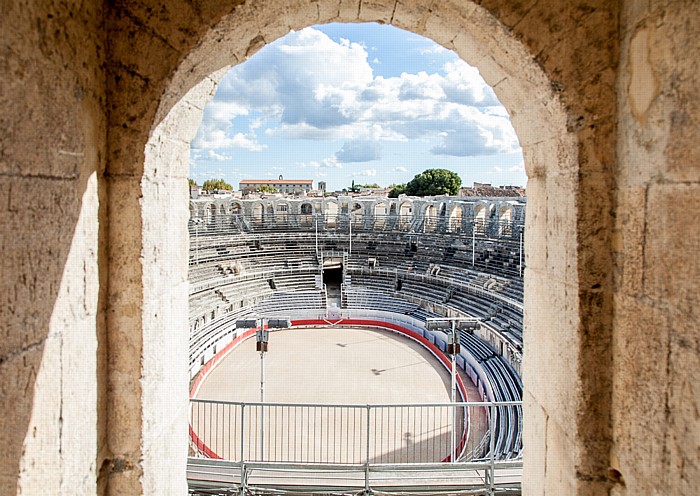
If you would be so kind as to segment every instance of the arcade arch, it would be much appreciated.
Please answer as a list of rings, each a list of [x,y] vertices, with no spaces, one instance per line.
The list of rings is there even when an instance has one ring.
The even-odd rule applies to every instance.
[[[357,227],[358,228],[363,226],[363,208],[362,204],[358,203],[352,203],[352,207],[350,213],[350,221],[353,227]]]
[[[275,208],[275,217],[277,225],[287,225],[289,220],[289,205],[284,202],[280,202],[275,206],[271,208]]]
[[[498,210],[499,229],[499,233],[506,235],[512,233],[513,211],[512,206],[508,205],[501,205]]]
[[[449,232],[460,232],[462,228],[463,207],[459,205],[454,205],[450,211],[449,218]]]
[[[437,210],[436,206],[432,205],[428,205],[424,210],[423,216],[424,220],[424,232],[435,232],[437,229]]]
[[[310,226],[313,221],[313,206],[309,203],[303,203],[300,208],[300,221],[301,225],[306,226]]]
[[[264,220],[264,206],[260,203],[256,203],[253,208],[253,220],[255,224],[262,224]]]
[[[399,220],[401,229],[408,230],[411,226],[413,218],[413,208],[411,202],[402,202],[399,208]]]
[[[528,178],[528,232],[525,324],[528,331],[528,345],[571,365],[573,371],[587,370],[589,364],[600,359],[587,344],[604,336],[604,330],[581,332],[586,319],[607,319],[609,307],[590,305],[580,299],[578,287],[598,278],[578,265],[576,240],[582,229],[595,233],[597,225],[610,222],[605,216],[580,224],[577,220],[589,206],[577,200],[580,188],[588,193],[599,188],[605,203],[604,186],[587,182],[579,172],[579,152],[594,155],[582,143],[592,138],[577,134],[578,129],[570,125],[572,108],[561,105],[562,82],[550,80],[529,50],[539,54],[535,40],[527,36],[528,49],[510,29],[509,6],[502,5],[497,15],[472,2],[379,2],[346,6],[329,1],[296,5],[292,11],[272,0],[240,4],[231,12],[208,13],[210,29],[200,30],[196,43],[188,44],[183,57],[165,58],[167,69],[155,76],[158,93],[140,96],[148,110],[132,119],[126,106],[110,114],[114,140],[128,142],[133,151],[150,136],[144,154],[128,163],[116,153],[109,167],[135,170],[132,176],[114,176],[111,193],[130,188],[143,196],[143,200],[129,203],[114,218],[137,215],[145,220],[138,233],[125,233],[115,221],[110,236],[122,241],[114,246],[114,256],[135,262],[110,268],[112,291],[126,291],[137,300],[110,303],[111,312],[118,314],[125,304],[132,303],[143,313],[140,324],[144,361],[137,366],[117,356],[114,367],[122,367],[145,385],[136,396],[117,386],[110,398],[115,407],[137,409],[144,414],[136,420],[139,435],[116,443],[112,448],[121,453],[135,453],[134,466],[143,467],[142,488],[144,492],[174,493],[183,491],[182,480],[155,469],[156,460],[165,453],[179,460],[169,468],[175,473],[184,473],[185,444],[180,438],[163,441],[161,424],[186,425],[184,410],[178,406],[187,399],[170,394],[173,390],[185,390],[182,369],[188,360],[186,339],[172,343],[172,327],[161,324],[166,315],[182,319],[174,325],[186,336],[186,318],[180,314],[187,307],[186,264],[180,249],[163,242],[166,229],[155,229],[151,219],[162,216],[174,195],[186,206],[187,146],[195,134],[190,123],[200,121],[203,100],[208,99],[232,60],[241,61],[264,45],[294,29],[325,22],[384,22],[422,34],[456,51],[464,60],[476,66],[509,111],[523,150]],[[545,484],[565,492],[599,476],[599,460],[606,459],[610,448],[603,442],[609,418],[587,399],[607,392],[606,380],[595,382],[576,372],[551,375],[551,363],[530,352],[524,361],[526,426],[525,491],[535,493]],[[110,324],[110,338],[116,345],[133,333],[134,328],[116,320]],[[169,211],[168,225],[183,231],[187,214],[186,207]],[[548,457],[557,457],[562,476],[558,482],[543,470]],[[165,358],[155,350],[171,349],[171,359],[181,365],[165,371],[158,364]],[[557,224],[548,224],[541,211],[556,208],[559,216]],[[403,227],[409,227],[413,214],[401,205],[399,216]],[[116,419],[110,429],[133,430],[130,420]],[[540,428],[552,416],[559,430],[543,434]],[[144,273],[130,284],[121,274],[133,269]],[[165,182],[174,194],[166,200],[159,193],[158,185]],[[557,314],[557,336],[551,336],[548,315]],[[127,93],[138,85],[129,79],[117,91]],[[153,285],[148,282],[165,276],[176,284]],[[570,95],[582,90],[572,77]],[[140,266],[139,256],[130,257],[130,252],[149,254]],[[587,412],[596,410],[595,420],[583,422]],[[556,451],[560,445],[577,447],[571,452]],[[537,377],[555,378],[545,388]],[[600,240],[594,236],[589,239],[588,251]],[[559,443],[547,443],[547,436],[559,436]],[[121,134],[121,123],[136,133]],[[124,40],[137,53],[137,41]],[[151,71],[137,63],[138,70]],[[131,58],[125,52],[116,57]],[[157,102],[157,110],[147,100]]]
[[[474,212],[473,216],[474,222],[474,231],[478,234],[484,234],[485,232],[487,217],[487,209],[486,204],[480,203],[474,207]]]
[[[337,223],[338,213],[338,204],[334,201],[326,201],[324,205],[324,214],[325,218],[326,226],[330,228],[335,228]]]
[[[384,228],[387,222],[388,211],[387,204],[383,202],[377,202],[374,209],[374,217],[375,221],[374,226],[375,228],[380,230]]]

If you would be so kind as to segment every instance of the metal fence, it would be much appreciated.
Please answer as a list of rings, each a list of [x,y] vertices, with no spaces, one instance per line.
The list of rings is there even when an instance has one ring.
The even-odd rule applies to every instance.
[[[190,403],[190,439],[191,455],[189,469],[191,487],[203,483],[242,487],[252,484],[250,475],[255,473],[262,484],[286,484],[295,481],[293,485],[306,487],[311,484],[338,479],[331,486],[343,479],[349,486],[369,488],[372,484],[387,483],[383,476],[391,474],[394,489],[407,483],[423,488],[430,486],[437,492],[439,487],[468,484],[492,492],[502,484],[516,491],[520,483],[521,459],[501,460],[495,449],[497,433],[502,425],[498,416],[503,407],[521,406],[516,402],[392,405],[334,405],[226,402],[193,399]],[[454,446],[457,457],[450,456]]]

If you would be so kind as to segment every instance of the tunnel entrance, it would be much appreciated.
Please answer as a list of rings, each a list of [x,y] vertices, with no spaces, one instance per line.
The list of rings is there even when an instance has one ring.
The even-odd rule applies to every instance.
[[[343,270],[341,265],[340,267],[326,268],[324,267],[323,277],[323,281],[327,286],[332,285],[339,286],[343,281]]]
[[[339,308],[342,306],[341,291],[341,285],[343,281],[343,270],[342,263],[338,264],[334,264],[327,268],[324,261],[323,278],[323,282],[326,288],[327,302],[327,308],[335,307]]]

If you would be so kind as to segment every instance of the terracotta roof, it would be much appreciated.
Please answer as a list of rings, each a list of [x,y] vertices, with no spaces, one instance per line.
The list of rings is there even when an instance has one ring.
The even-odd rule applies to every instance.
[[[314,180],[288,180],[284,179],[282,180],[278,179],[272,180],[264,179],[266,180],[242,180],[238,182],[241,184],[312,184]]]

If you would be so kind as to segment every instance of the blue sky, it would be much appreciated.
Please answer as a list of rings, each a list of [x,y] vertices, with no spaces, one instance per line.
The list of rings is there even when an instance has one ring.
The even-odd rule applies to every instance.
[[[244,63],[234,67],[223,79],[214,97],[205,109],[202,123],[191,145],[190,176],[200,184],[206,179],[223,177],[237,189],[239,180],[276,178],[325,180],[331,190],[349,186],[354,179],[356,183],[377,183],[384,186],[406,182],[427,168],[444,168],[457,171],[466,187],[475,181],[503,185],[526,185],[522,153],[506,111],[475,69],[464,62],[454,53],[425,38],[393,27],[374,24],[329,24],[293,32],[265,47]]]

